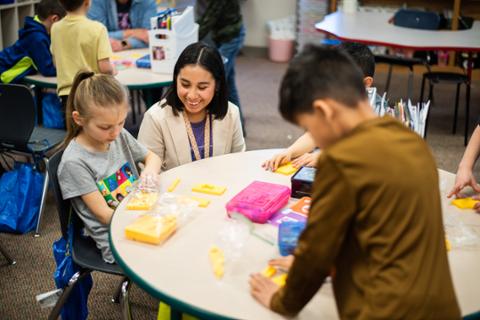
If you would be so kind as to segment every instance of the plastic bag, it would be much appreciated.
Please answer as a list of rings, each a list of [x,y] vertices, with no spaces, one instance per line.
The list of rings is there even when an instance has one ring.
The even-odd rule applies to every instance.
[[[73,225],[70,223],[68,231],[68,243],[63,237],[53,243],[53,253],[56,264],[56,269],[54,273],[54,279],[57,288],[62,289],[66,287],[74,274],[81,269],[75,264],[71,255],[70,248],[72,242],[73,232]],[[62,320],[85,320],[88,316],[88,296],[92,287],[93,283],[91,274],[88,274],[78,281],[72,290],[68,298],[61,311]]]
[[[6,232],[25,233],[34,229],[38,218],[40,202],[43,190],[44,176],[34,168],[32,164],[16,162],[13,170],[4,173],[0,179],[0,212],[0,231]]]
[[[65,129],[65,111],[63,110],[61,102],[59,98],[56,93],[45,92],[43,93],[42,104],[43,126],[46,128]]]

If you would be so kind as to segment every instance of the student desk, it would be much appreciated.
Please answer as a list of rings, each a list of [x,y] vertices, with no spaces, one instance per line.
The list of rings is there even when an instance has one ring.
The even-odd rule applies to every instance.
[[[115,212],[110,225],[110,242],[115,259],[128,277],[153,296],[171,305],[174,309],[203,318],[214,319],[285,319],[263,307],[250,296],[248,280],[251,273],[260,272],[266,267],[269,259],[279,256],[278,247],[251,235],[244,247],[242,258],[236,263],[226,267],[226,273],[223,279],[219,281],[214,277],[208,256],[210,246],[214,244],[219,230],[225,223],[226,217],[225,204],[229,199],[254,180],[290,185],[290,177],[265,171],[260,167],[261,163],[280,151],[273,149],[230,154],[198,161],[175,168],[161,174],[160,186],[162,193],[177,178],[182,179],[174,192],[178,194],[193,195],[211,200],[209,207],[196,209],[193,219],[163,244],[158,246],[150,245],[128,240],[124,237],[124,228],[142,213],[138,211],[125,211],[126,201],[122,202]],[[475,250],[452,250],[449,255],[457,294],[463,315],[480,311],[480,278],[477,273],[480,262],[480,249]],[[327,282],[299,315],[298,319],[338,319],[331,284]],[[227,191],[221,196],[213,196],[191,192],[192,185],[197,183],[209,183],[227,187]],[[454,175],[440,170],[442,191],[444,195],[453,182]],[[458,214],[458,218],[480,226],[480,216],[468,212]],[[262,234],[275,234],[274,226],[266,225],[255,225],[255,230]],[[456,210],[448,205],[446,199],[442,199],[445,210]]]
[[[124,85],[135,93],[138,90],[146,90],[145,102],[148,109],[154,102],[148,90],[159,89],[172,85],[173,74],[163,74],[151,72],[151,69],[137,68],[135,64],[135,60],[149,53],[148,49],[136,49],[134,50],[127,50],[113,53],[112,61],[117,64],[121,61],[127,61],[132,63],[130,67],[122,66],[117,66],[118,73],[115,77]],[[23,81],[28,84],[34,84],[37,88],[36,92],[37,102],[37,106],[41,107],[41,89],[46,88],[51,88],[56,89],[57,85],[57,81],[56,77],[46,77],[39,74],[26,76]],[[140,98],[138,94],[134,94],[134,99],[138,99]]]
[[[329,34],[343,41],[351,41],[374,45],[386,46],[416,50],[449,50],[469,53],[469,62],[467,68],[467,73],[470,80],[471,78],[472,62],[472,52],[480,52],[480,21],[474,21],[472,28],[468,30],[460,30],[456,31],[446,30],[421,30],[396,26],[388,22],[392,17],[392,13],[382,12],[358,12],[349,14],[339,11],[326,15],[324,20],[315,24],[315,28],[319,31]]]

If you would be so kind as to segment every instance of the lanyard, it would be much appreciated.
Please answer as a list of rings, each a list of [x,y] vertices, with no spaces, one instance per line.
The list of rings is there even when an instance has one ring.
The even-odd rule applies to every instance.
[[[192,149],[196,160],[200,160],[201,158],[198,146],[188,117],[184,110],[183,116],[187,133],[190,143]],[[208,158],[210,151],[210,116],[211,115],[207,114],[204,132],[204,158]]]

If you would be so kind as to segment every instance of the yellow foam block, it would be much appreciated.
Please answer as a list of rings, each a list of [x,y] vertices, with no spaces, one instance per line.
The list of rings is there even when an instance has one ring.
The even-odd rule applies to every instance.
[[[130,210],[150,210],[155,204],[158,198],[158,193],[154,192],[139,192],[135,194],[129,199],[129,200],[127,204],[127,209]]]
[[[153,244],[160,244],[170,237],[175,231],[177,226],[176,219],[173,215],[168,215],[159,217],[155,217],[147,215],[144,215],[139,217],[131,224],[125,227],[125,235],[127,239]]]
[[[461,198],[452,200],[451,204],[461,209],[473,209],[476,203],[480,201],[478,200],[476,200],[469,197],[470,198]]]
[[[446,246],[447,250],[447,252],[451,250],[451,244],[449,240],[447,239],[445,239]]]
[[[269,278],[270,278],[274,275],[275,275],[277,271],[276,268],[275,268],[271,266],[267,266],[262,272],[261,274],[266,277]]]
[[[272,281],[277,284],[277,285],[281,287],[285,285],[287,277],[287,273],[283,273],[285,274],[282,274],[272,278]]]
[[[180,180],[179,178],[176,178],[170,185],[167,190],[169,192],[173,192],[177,186],[179,184]]]
[[[291,162],[290,162],[277,168],[277,170],[275,170],[275,173],[277,173],[285,175],[290,175],[294,173],[299,169],[294,167],[293,166]]]
[[[226,191],[226,187],[211,185],[213,184],[200,184],[193,186],[192,191],[202,193],[214,195],[221,195]]]
[[[198,202],[198,206],[201,207],[206,208],[210,204],[210,200],[198,197],[197,197],[191,196],[193,197],[188,197],[191,199],[197,202]]]
[[[209,257],[213,270],[215,276],[219,279],[223,277],[224,273],[224,264],[225,260],[224,255],[222,250],[216,246],[212,246],[209,251]]]

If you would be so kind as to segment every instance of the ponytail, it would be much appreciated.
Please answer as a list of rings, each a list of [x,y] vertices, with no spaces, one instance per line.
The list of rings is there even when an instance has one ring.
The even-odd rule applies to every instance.
[[[90,71],[79,71],[75,77],[67,102],[66,113],[66,118],[67,134],[61,146],[66,147],[71,141],[75,137],[81,132],[82,127],[75,123],[72,115],[74,111],[78,112],[81,117],[85,119],[90,119],[92,106],[103,108],[118,108],[124,105],[128,102],[128,92],[125,87],[111,75],[99,74],[95,74]]]

